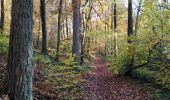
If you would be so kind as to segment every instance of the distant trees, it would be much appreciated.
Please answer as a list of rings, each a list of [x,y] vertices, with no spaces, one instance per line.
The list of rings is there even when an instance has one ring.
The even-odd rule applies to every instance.
[[[81,47],[80,34],[80,23],[81,25],[80,20],[81,22],[80,14],[80,10],[81,0],[72,0],[73,12],[73,41],[72,52],[76,57],[75,58],[76,62],[80,63],[81,61],[81,54],[80,56],[81,52],[80,53],[81,49],[80,51]]]
[[[1,0],[1,17],[0,24],[0,28],[3,32],[4,28],[4,0]]]
[[[7,67],[8,75],[8,90],[9,100],[32,100],[32,87],[33,67],[33,48],[32,50],[33,44],[33,39],[32,35],[33,31],[33,0],[13,0],[12,3],[12,13],[11,18],[12,16],[11,25],[10,37],[9,52],[8,63]]]
[[[42,31],[42,51],[41,52],[45,54],[47,54],[47,37],[46,24],[46,5],[45,7],[46,3],[45,5],[45,0],[40,0],[40,13],[41,17]]]

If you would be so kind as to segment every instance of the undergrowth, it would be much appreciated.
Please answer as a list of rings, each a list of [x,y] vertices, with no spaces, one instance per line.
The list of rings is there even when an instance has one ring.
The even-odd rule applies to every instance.
[[[142,67],[132,71],[131,75],[138,80],[141,80],[145,82],[146,86],[151,92],[150,100],[169,100],[170,98],[170,80],[169,81],[170,77],[169,77],[170,75],[168,69],[169,68],[167,63],[164,64],[163,62],[155,62],[147,66]],[[124,64],[126,64],[127,60],[122,58],[114,58],[111,56],[107,56],[105,59],[107,63],[108,67],[108,69],[114,73],[114,74],[121,75],[121,73],[123,73],[126,67],[126,66],[123,65],[122,61],[126,62]]]
[[[81,91],[81,86],[83,82],[82,78],[81,77],[83,76],[81,76],[84,71],[88,69],[87,68],[86,66],[77,65],[73,65],[72,58],[68,58],[64,60],[62,65],[59,65],[56,63],[54,61],[51,57],[40,54],[37,54],[33,57],[35,57],[36,66],[39,71],[40,69],[43,79],[43,80],[41,83],[41,84],[35,84],[36,87],[41,87],[42,83],[49,84],[53,85],[52,86],[50,89],[46,89],[47,92],[50,92],[57,95],[57,99],[79,99],[83,98],[83,95]]]
[[[4,56],[6,55],[7,56],[9,44],[9,36],[4,34],[0,34],[0,54]]]

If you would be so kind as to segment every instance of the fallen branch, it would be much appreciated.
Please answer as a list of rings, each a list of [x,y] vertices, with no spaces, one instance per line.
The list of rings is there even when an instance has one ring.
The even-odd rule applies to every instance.
[[[148,58],[146,63],[142,64],[130,69],[130,70],[134,70],[141,67],[148,65],[150,62],[151,64],[151,53],[152,53],[154,49],[156,49],[157,46],[161,43],[162,39],[161,39],[151,48],[153,49],[149,49]]]

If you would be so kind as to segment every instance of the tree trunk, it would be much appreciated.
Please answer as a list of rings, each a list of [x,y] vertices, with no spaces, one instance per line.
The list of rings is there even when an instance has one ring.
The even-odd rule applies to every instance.
[[[41,17],[42,31],[42,52],[43,54],[47,54],[47,38],[46,25],[46,6],[45,8],[46,3],[45,5],[45,0],[40,0],[40,11]]]
[[[66,28],[67,40],[69,37],[69,32],[68,19],[68,15],[66,13]]]
[[[104,53],[106,57],[107,55],[107,24],[105,24],[105,52]],[[106,15],[106,11],[105,14],[105,22],[107,22]]]
[[[63,15],[62,25],[63,29],[62,27],[62,37],[64,41],[66,39],[65,28],[65,22],[64,17]]]
[[[129,39],[132,35],[133,37],[133,13],[132,4],[132,0],[128,0],[128,43],[132,44],[131,43],[131,39]]]
[[[57,53],[56,58],[57,61],[59,57],[60,44],[61,36],[61,31],[62,29],[61,24],[62,10],[62,3],[63,5],[62,1],[64,0],[60,0],[59,12],[58,19],[58,28],[57,41],[57,50],[56,55]]]
[[[139,1],[139,6],[138,7],[136,19],[135,28],[134,35],[137,35],[138,30],[139,26],[139,16],[141,9],[142,4],[142,0]]]
[[[84,54],[85,48],[85,41],[86,37],[85,39],[86,36],[84,32],[81,36],[81,66],[84,62],[84,60],[85,52]]]
[[[41,19],[39,17],[38,30],[37,43],[37,49],[41,48],[40,47],[40,40],[41,28]]]
[[[87,29],[86,30],[85,18],[85,12],[82,12],[82,32],[85,33],[85,32]]]
[[[90,25],[91,18],[92,8],[92,3],[91,5],[92,1],[90,0],[89,3],[90,3],[89,8],[89,12],[86,20],[86,24],[85,28],[86,26],[86,31],[90,31],[91,30]]]
[[[68,40],[69,38],[69,30],[68,17],[68,12],[66,12],[65,17],[65,23],[66,29],[65,27],[66,30],[66,34]],[[65,3],[65,10],[67,7],[67,3]]]
[[[117,7],[116,0],[114,0],[114,4],[112,4],[113,12],[113,17],[114,21],[113,19],[114,27],[114,29],[112,28],[114,31],[114,46],[115,56],[119,55],[118,54],[118,50],[117,41],[118,43],[117,38]],[[113,25],[112,26],[113,28]]]
[[[133,13],[132,4],[132,0],[128,0],[128,43],[131,44],[132,44],[131,36],[133,36]],[[134,60],[134,54],[131,54],[131,60],[127,66],[128,70],[125,74],[126,75],[130,75],[131,73],[131,69],[133,68]],[[129,47],[127,48],[130,50],[133,48]]]
[[[33,62],[32,64],[33,58],[33,36],[32,38],[33,30],[33,0],[13,0],[12,3],[12,9],[11,18],[12,16],[11,23],[10,38],[9,53],[8,64],[7,68],[8,74],[8,91],[9,99],[12,100],[32,100],[32,87],[33,67]]]
[[[1,17],[0,28],[3,32],[4,30],[4,0],[1,0]]]
[[[80,33],[80,25],[81,27],[80,23],[81,25],[80,21],[81,17],[80,19],[80,10],[81,0],[72,0],[73,6],[73,44],[72,51],[73,55],[77,56],[75,57],[75,61],[78,63],[82,62],[81,61],[81,57],[79,56],[81,56],[81,52],[80,47],[81,49]]]
[[[85,23],[84,18],[85,20],[84,16],[84,12],[83,11],[81,16],[82,20],[82,24],[81,22],[82,26],[81,29],[83,34],[81,34],[81,66],[84,62],[85,52],[86,43],[85,39],[86,41],[86,34],[85,29],[86,31],[85,27]]]

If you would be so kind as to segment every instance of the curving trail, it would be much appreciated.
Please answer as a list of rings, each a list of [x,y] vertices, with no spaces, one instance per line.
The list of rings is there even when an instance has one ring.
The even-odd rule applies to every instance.
[[[114,75],[110,72],[107,70],[107,66],[106,65],[100,56],[97,56],[96,59],[95,63],[91,65],[91,71],[86,75],[84,75],[84,78],[86,82],[84,86],[84,92],[85,96],[84,100],[147,100],[149,96],[149,92],[140,84],[133,81],[130,78],[126,77],[119,77]]]

